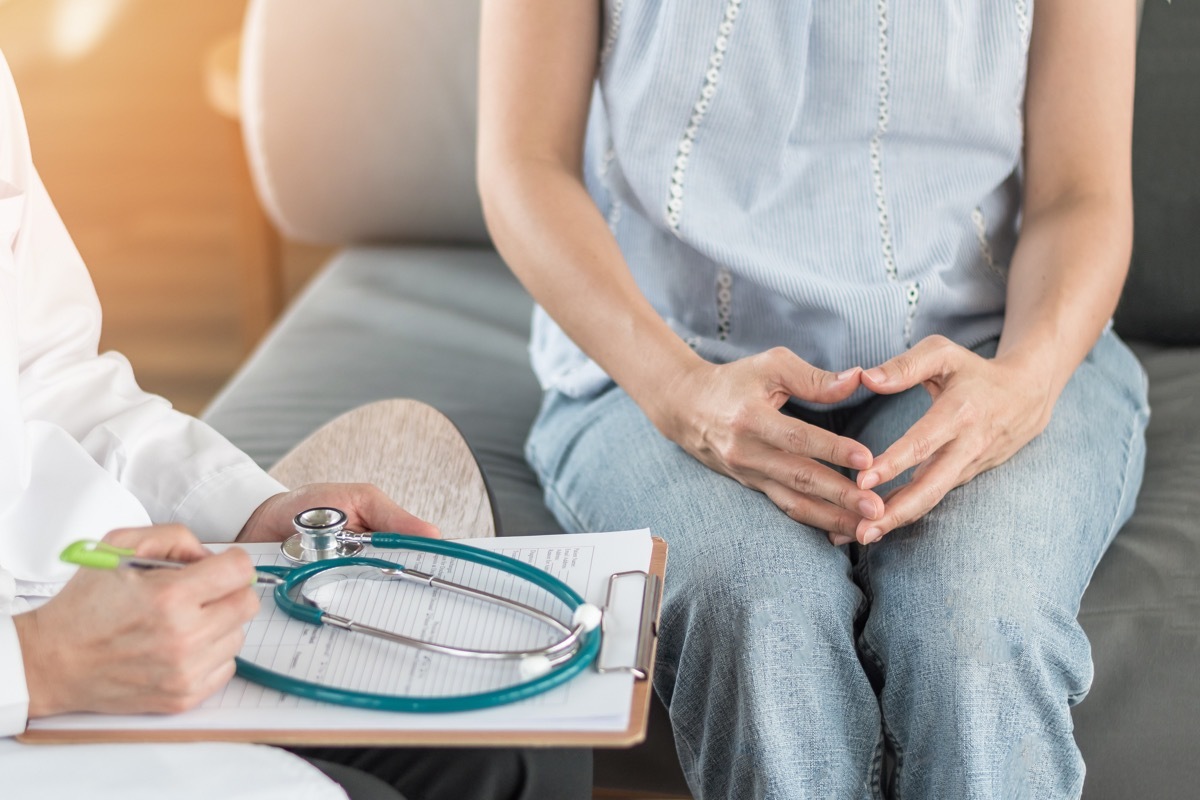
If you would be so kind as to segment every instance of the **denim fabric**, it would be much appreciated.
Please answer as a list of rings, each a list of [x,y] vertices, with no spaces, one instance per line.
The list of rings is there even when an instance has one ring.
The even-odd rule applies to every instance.
[[[831,547],[823,533],[789,520],[766,497],[706,468],[659,434],[624,392],[615,387],[587,400],[549,391],[527,445],[527,456],[544,484],[547,503],[566,529],[578,531],[650,527],[671,544],[655,687],[669,710],[684,770],[696,798],[1078,798],[1085,769],[1072,735],[1070,707],[1085,696],[1093,678],[1089,644],[1076,620],[1080,599],[1102,554],[1131,512],[1141,479],[1148,408],[1144,372],[1129,350],[1108,331],[1068,383],[1046,431],[1008,462],[955,490],[925,519],[870,546]],[[874,398],[854,408],[797,415],[859,439],[878,454],[930,405],[923,388],[897,396]],[[994,354],[993,341],[977,351]]]

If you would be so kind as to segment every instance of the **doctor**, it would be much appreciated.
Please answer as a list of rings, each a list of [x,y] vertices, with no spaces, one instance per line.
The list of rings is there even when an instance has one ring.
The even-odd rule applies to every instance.
[[[0,767],[6,797],[43,796],[197,797],[343,798],[343,790],[310,764],[282,750],[248,745],[103,745],[79,747],[21,746],[8,737],[23,731],[29,718],[66,712],[178,712],[194,707],[231,678],[244,626],[257,610],[250,559],[237,548],[211,556],[200,542],[275,541],[289,534],[291,517],[305,508],[324,505],[344,508],[357,528],[438,536],[436,528],[403,511],[372,485],[313,484],[289,492],[211,428],[139,389],[127,360],[115,353],[97,355],[101,313],[89,276],[33,166],[21,109],[8,65],[0,54]],[[326,750],[320,758],[354,764],[403,790],[410,799],[450,797],[590,797],[590,761],[584,753],[506,751]],[[77,575],[56,557],[68,542],[82,538],[104,539],[145,556],[195,561],[185,569],[146,573],[84,571]],[[372,778],[326,765],[326,771],[355,780]]]

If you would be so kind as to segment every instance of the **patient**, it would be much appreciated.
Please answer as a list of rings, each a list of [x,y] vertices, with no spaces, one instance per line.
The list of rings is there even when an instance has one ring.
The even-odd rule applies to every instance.
[[[1074,0],[927,2],[483,0],[478,180],[490,234],[510,267],[538,302],[530,351],[546,396],[525,451],[561,524],[576,531],[650,526],[670,543],[672,580],[665,589],[655,686],[667,706],[685,776],[697,798],[1079,798],[1086,768],[1072,734],[1071,708],[1089,692],[1093,668],[1089,644],[1076,616],[1092,571],[1132,509],[1142,475],[1147,407],[1145,374],[1109,325],[1129,262],[1132,236],[1131,151],[1136,4]]]
[[[200,542],[275,541],[290,534],[293,515],[312,506],[335,506],[347,511],[351,528],[439,536],[435,527],[407,513],[374,487],[360,484],[316,484],[289,491],[204,423],[173,410],[165,400],[139,390],[127,360],[114,353],[97,355],[101,312],[87,272],[33,167],[22,113],[9,69],[0,55],[0,737],[20,734],[29,718],[79,711],[118,713],[179,712],[194,707],[231,679],[245,624],[258,610],[250,559],[238,548],[212,556]],[[28,747],[0,738],[0,768],[7,796],[93,796],[104,787],[124,797],[170,785],[172,797],[231,797],[240,791],[258,797],[342,797],[342,790],[304,762],[282,751],[246,745],[115,745],[71,748]],[[362,797],[455,798],[590,797],[591,755],[580,751],[324,749],[318,764]],[[67,543],[82,538],[103,539],[144,556],[195,562],[181,570],[77,573],[56,558]]]

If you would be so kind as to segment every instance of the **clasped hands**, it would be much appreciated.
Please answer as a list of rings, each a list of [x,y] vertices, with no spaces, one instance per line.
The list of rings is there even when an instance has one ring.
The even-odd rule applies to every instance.
[[[1054,398],[1047,372],[1016,354],[987,359],[940,336],[932,336],[883,364],[866,369],[856,367],[837,374],[813,367],[786,348],[778,348],[724,365],[704,363],[685,372],[668,391],[672,397],[686,398],[650,415],[662,432],[707,466],[765,494],[791,518],[824,531],[835,546],[857,541],[867,545],[925,516],[953,489],[1007,460],[1042,431],[1049,420]],[[781,413],[780,408],[792,398],[823,404],[843,402],[862,386],[878,395],[893,395],[923,385],[933,399],[929,410],[884,452],[875,455],[861,443]],[[912,480],[880,496],[875,490],[913,467]],[[858,471],[854,481],[834,466]]]

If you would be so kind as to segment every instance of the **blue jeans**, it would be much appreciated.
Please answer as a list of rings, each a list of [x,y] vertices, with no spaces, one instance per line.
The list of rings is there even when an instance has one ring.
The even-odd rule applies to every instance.
[[[549,392],[529,438],[526,455],[542,480],[548,505],[568,531],[649,528],[670,543],[655,689],[668,708],[685,774],[696,798],[1079,798],[1085,767],[1073,738],[1070,708],[1087,694],[1093,676],[1089,644],[1076,618],[1081,597],[1103,552],[1132,511],[1142,475],[1147,408],[1145,374],[1130,351],[1108,331],[1075,373],[1056,405],[1047,429],[1009,461],[953,491],[924,519],[869,546],[832,547],[823,533],[791,520],[764,496],[706,468],[660,434],[624,392],[615,387],[585,400]],[[851,409],[796,415],[859,440],[879,454],[929,408],[929,396],[920,388],[892,397],[877,397]],[[995,341],[977,351],[993,355]]]

